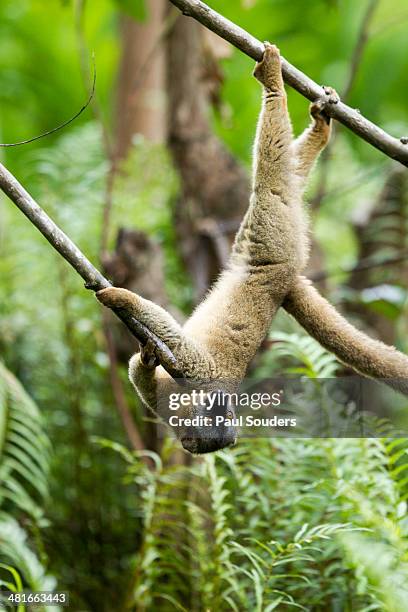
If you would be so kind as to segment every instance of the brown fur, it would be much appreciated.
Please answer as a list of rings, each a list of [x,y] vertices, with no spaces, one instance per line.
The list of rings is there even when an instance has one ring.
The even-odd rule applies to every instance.
[[[408,360],[407,356],[380,341],[372,339],[349,323],[335,308],[322,297],[309,281],[303,278],[299,278],[295,286],[288,295],[283,304],[284,308],[304,327],[306,331],[328,350],[332,352],[344,363],[364,375],[372,378],[381,379],[387,384],[408,395]]]
[[[308,259],[307,223],[302,208],[302,195],[311,166],[330,137],[330,122],[324,112],[325,103],[336,103],[335,91],[328,90],[326,102],[319,100],[311,106],[312,124],[295,142],[288,113],[279,52],[276,47],[266,44],[263,60],[256,65],[254,74],[263,85],[263,102],[257,130],[254,151],[253,189],[248,210],[237,234],[228,265],[208,295],[182,327],[162,308],[124,289],[109,288],[97,293],[101,302],[110,307],[127,309],[166,343],[175,356],[180,368],[188,380],[221,381],[239,383],[245,375],[248,365],[262,342],[279,307],[283,304],[315,337],[336,354],[342,354],[350,365],[354,363],[352,343],[349,350],[342,350],[342,333],[346,331],[346,339],[350,342],[353,328],[342,320],[328,304],[325,308],[327,322],[319,309],[324,298],[318,300],[312,290],[299,279]],[[130,361],[129,375],[140,397],[153,410],[157,410],[157,384],[172,380],[165,369],[151,360],[147,349],[146,354],[135,354]],[[206,452],[230,444],[233,440],[228,434],[211,444],[204,440],[193,443],[179,432],[185,447],[194,452]],[[382,372],[381,368],[375,372],[367,366],[372,355],[368,353],[360,371],[376,376]],[[359,335],[358,350],[364,344]],[[187,406],[185,413],[192,414],[192,408]],[[405,369],[402,361],[399,374]],[[333,333],[327,331],[333,324]]]

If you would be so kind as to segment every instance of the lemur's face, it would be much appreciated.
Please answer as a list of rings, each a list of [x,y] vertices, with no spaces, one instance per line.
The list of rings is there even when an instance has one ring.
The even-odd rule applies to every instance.
[[[195,454],[202,454],[219,450],[234,445],[237,439],[236,414],[231,395],[227,391],[216,388],[210,388],[205,385],[193,388],[189,385],[185,387],[172,387],[171,393],[168,394],[162,405],[165,410],[160,410],[161,415],[172,428],[185,450]]]
[[[228,399],[228,394],[224,391],[218,389],[208,393],[205,399],[198,407],[193,405],[191,408],[197,415],[202,417],[202,425],[186,427],[180,439],[183,446],[187,451],[196,454],[202,454],[219,450],[235,445],[237,437],[237,429],[234,423],[236,416],[235,409],[232,403]]]

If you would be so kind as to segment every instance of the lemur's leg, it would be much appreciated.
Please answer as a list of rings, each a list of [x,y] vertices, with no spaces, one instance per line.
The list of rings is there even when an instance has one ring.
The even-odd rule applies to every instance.
[[[296,173],[300,179],[300,188],[304,189],[310,172],[317,158],[330,139],[331,131],[331,120],[328,114],[324,112],[328,104],[335,104],[340,100],[334,89],[325,86],[325,96],[318,99],[310,105],[310,113],[312,121],[308,128],[293,142],[293,150],[296,161],[297,159]]]
[[[285,202],[290,199],[291,191],[291,160],[292,156],[291,145],[293,139],[292,128],[287,109],[287,101],[281,69],[281,62],[279,50],[276,46],[265,43],[265,49],[262,61],[257,64],[254,71],[254,76],[264,85],[263,105],[258,124],[255,143],[254,158],[254,191],[258,193],[263,190],[278,196]]]
[[[186,336],[181,327],[168,312],[151,301],[147,300],[128,290],[123,288],[110,287],[97,292],[96,296],[101,303],[110,308],[126,309],[130,313],[166,344],[176,359],[177,365],[188,377],[190,372],[200,364],[204,374],[211,364],[204,350],[195,343],[193,339]]]
[[[286,285],[292,280],[288,265],[292,268],[298,260],[300,224],[297,222],[300,199],[296,190],[295,167],[292,148],[293,139],[292,128],[287,107],[287,101],[282,74],[280,53],[277,47],[265,42],[265,49],[262,61],[258,62],[253,75],[263,84],[263,101],[257,128],[254,150],[253,189],[249,208],[236,237],[232,253],[232,260],[243,260],[255,270],[268,266],[269,276],[267,283],[276,287],[280,299],[283,289],[282,283],[271,280],[271,275],[279,274],[276,264],[282,264],[286,270],[281,274],[287,281]]]
[[[96,293],[96,297],[101,303],[110,308],[126,309],[129,312],[139,321],[155,334],[172,350],[183,340],[183,334],[180,325],[174,320],[172,316],[159,306],[124,288],[109,287]]]
[[[253,190],[250,200],[250,206],[236,237],[232,253],[232,262],[236,258],[250,264],[253,270],[268,267],[269,275],[267,283],[283,290],[282,283],[272,280],[271,275],[279,274],[276,264],[284,264],[285,272],[281,274],[287,281],[287,285],[291,280],[288,263],[292,269],[298,260],[298,246],[301,242],[297,211],[300,207],[300,199],[296,190],[295,168],[292,149],[293,136],[281,68],[280,50],[266,42],[263,58],[255,67],[254,76],[263,84],[263,95],[262,106],[258,123],[254,149]],[[283,291],[279,290],[279,299]]]

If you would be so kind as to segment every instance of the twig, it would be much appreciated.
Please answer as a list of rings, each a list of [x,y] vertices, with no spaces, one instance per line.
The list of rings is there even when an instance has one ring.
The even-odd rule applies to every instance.
[[[372,18],[380,0],[370,0],[368,4],[361,23],[359,32],[352,56],[349,75],[341,96],[344,101],[348,100],[351,91],[354,85],[363,56],[365,47],[369,37],[369,31]]]
[[[224,17],[199,0],[168,0],[179,8],[184,15],[192,17],[211,30],[235,46],[257,62],[263,58],[264,45],[246,31]],[[408,167],[408,146],[404,145],[400,140],[392,136],[364,117],[356,110],[339,101],[338,104],[329,106],[327,111],[330,116],[336,119],[356,134],[382,152]],[[282,58],[282,71],[285,82],[296,90],[309,100],[313,101],[322,96],[323,92],[322,88],[306,75]]]
[[[376,260],[371,257],[365,259],[361,259],[356,265],[352,267],[329,271],[325,271],[313,273],[310,274],[310,279],[315,282],[326,280],[328,278],[344,274],[350,274],[354,272],[359,272],[391,265],[405,261],[408,259],[408,251],[401,251],[395,255],[380,260]]]
[[[85,281],[85,288],[97,291],[108,287],[112,284],[98,271],[73,242],[51,219],[17,180],[4,166],[0,163],[0,188],[38,229],[48,241],[77,272]],[[155,347],[158,356],[163,366],[173,378],[183,380],[184,376],[181,370],[177,368],[177,361],[167,345],[163,342],[144,325],[123,309],[113,309],[114,313],[118,316],[136,338],[144,345],[150,339]]]
[[[308,198],[308,202],[311,207],[314,208],[322,202],[327,199],[344,195],[357,189],[373,180],[379,176],[381,176],[382,171],[388,163],[385,159],[381,163],[374,165],[367,170],[358,174],[347,183],[334,187],[330,190],[326,190],[322,195],[318,193],[314,196]]]
[[[96,67],[94,61],[93,79],[91,91],[87,100],[78,112],[72,117],[56,127],[34,137],[24,140],[13,143],[0,143],[0,147],[13,147],[28,144],[52,134],[56,132],[61,130],[73,122],[84,112],[91,102],[94,96],[96,83]]]
[[[85,42],[85,38],[83,32],[83,20],[86,3],[86,0],[78,0],[75,6],[75,27],[78,46],[79,51],[80,67],[81,72],[85,89],[88,89],[88,80],[89,70],[88,59],[90,55],[89,50]],[[109,157],[111,156],[112,146],[109,132],[106,128],[102,117],[103,113],[98,98],[97,91],[92,99],[92,103],[91,107],[95,116],[100,122],[102,129],[102,135],[105,148],[109,153]]]

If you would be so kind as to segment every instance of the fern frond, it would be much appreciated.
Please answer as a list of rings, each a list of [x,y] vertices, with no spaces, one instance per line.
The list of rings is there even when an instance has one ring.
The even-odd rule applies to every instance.
[[[25,585],[31,590],[38,591],[51,591],[56,587],[56,582],[54,578],[46,574],[45,570],[38,558],[29,546],[26,532],[20,526],[18,522],[5,513],[0,512],[0,548],[1,558],[14,568],[18,568],[18,573],[21,575]]]
[[[0,506],[11,505],[28,514],[38,523],[41,519],[43,514],[41,504],[48,493],[48,465],[50,453],[50,444],[41,427],[41,417],[37,407],[18,381],[0,362]]]
[[[335,356],[327,351],[316,341],[312,338],[306,335],[296,334],[290,334],[282,332],[273,332],[270,337],[275,343],[272,350],[280,357],[288,358],[292,361],[296,361],[300,362],[301,366],[287,366],[286,373],[293,373],[302,374],[310,378],[327,378],[334,377],[340,365]]]

